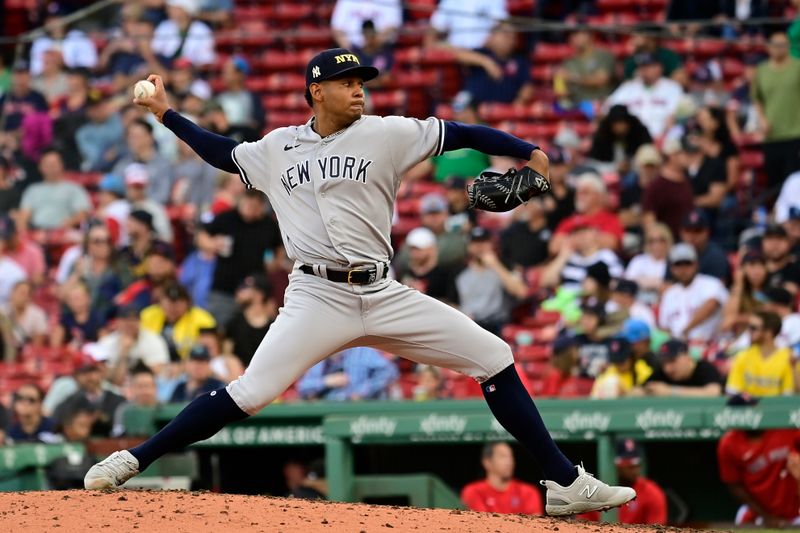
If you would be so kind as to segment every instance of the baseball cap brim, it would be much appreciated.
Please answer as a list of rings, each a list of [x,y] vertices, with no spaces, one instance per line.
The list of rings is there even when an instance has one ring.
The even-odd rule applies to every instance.
[[[356,66],[341,70],[328,77],[321,78],[312,82],[326,81],[340,79],[344,77],[353,76],[359,77],[365,82],[369,81],[377,77],[380,73],[377,68],[370,66]]]

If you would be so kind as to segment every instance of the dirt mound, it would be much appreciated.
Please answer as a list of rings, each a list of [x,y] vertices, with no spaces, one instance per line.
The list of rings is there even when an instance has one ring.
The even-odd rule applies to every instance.
[[[568,520],[447,510],[308,501],[292,499],[199,492],[132,490],[93,492],[92,491],[42,492],[0,493],[0,531],[25,532],[56,531],[65,532],[94,530],[187,533],[218,532],[304,532],[440,532],[520,533],[543,532],[573,533],[580,531],[611,533],[663,532],[665,528],[652,528],[597,524]]]

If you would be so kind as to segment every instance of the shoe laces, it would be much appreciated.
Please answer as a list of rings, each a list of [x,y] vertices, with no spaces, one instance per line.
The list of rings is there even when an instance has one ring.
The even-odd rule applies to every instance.
[[[106,471],[111,473],[116,479],[120,479],[129,473],[130,468],[126,468],[122,465],[127,465],[133,467],[133,463],[126,459],[118,455],[119,462],[115,461],[116,457],[106,463],[98,465],[106,470]]]
[[[580,466],[579,475],[584,475],[593,478],[595,478],[596,477],[592,474],[586,471],[584,467],[583,463],[581,460]]]

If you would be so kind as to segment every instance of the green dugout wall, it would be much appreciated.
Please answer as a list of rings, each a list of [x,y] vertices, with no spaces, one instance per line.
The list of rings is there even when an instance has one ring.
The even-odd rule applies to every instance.
[[[195,446],[202,453],[212,451],[222,457],[226,477],[236,477],[236,455],[265,462],[287,456],[277,450],[297,448],[325,457],[331,498],[347,502],[364,498],[366,486],[377,486],[364,476],[430,473],[446,481],[456,493],[466,481],[480,476],[478,449],[488,440],[513,440],[491,415],[483,401],[315,403],[276,404],[243,422],[223,429],[215,436]],[[718,438],[728,429],[800,428],[800,397],[765,398],[757,408],[727,408],[723,398],[689,399],[634,398],[622,400],[540,400],[536,402],[551,433],[573,459],[579,457],[604,480],[615,481],[613,461],[614,445],[617,438],[631,437],[643,442],[649,474],[667,487],[687,504],[690,520],[730,520],[735,506],[718,479],[715,449]],[[152,411],[132,411],[128,423],[133,433],[147,435],[168,422],[182,407],[169,406]],[[521,449],[517,448],[518,476],[534,483],[540,473]],[[272,471],[279,474],[280,463]]]

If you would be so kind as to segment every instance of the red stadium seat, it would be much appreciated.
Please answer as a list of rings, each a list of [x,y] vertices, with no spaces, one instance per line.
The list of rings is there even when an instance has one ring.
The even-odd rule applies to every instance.
[[[308,121],[311,115],[310,109],[306,112],[274,112],[268,115],[267,120],[267,130],[293,125],[303,124]]]
[[[523,322],[523,324],[530,327],[539,328],[546,326],[557,324],[561,319],[561,314],[557,311],[548,311],[539,309],[533,317],[527,317]]]
[[[332,31],[329,26],[321,27],[311,24],[300,24],[289,32],[284,32],[281,38],[287,45],[299,48],[309,48],[322,49],[329,48],[334,45]]]
[[[304,74],[307,63],[313,57],[314,53],[310,50],[306,50],[294,52],[284,52],[271,50],[267,50],[259,57],[253,60],[254,64],[267,72],[284,71],[293,71]]]
[[[425,88],[429,89],[435,86],[438,80],[438,74],[433,71],[413,71],[409,72],[400,72],[395,75],[393,81],[394,87],[401,89]]]
[[[267,12],[266,19],[271,22],[288,23],[295,23],[308,18],[314,13],[315,9],[313,5],[287,2],[281,2],[266,6]]]
[[[400,90],[392,90],[388,91],[376,90],[374,91],[369,91],[368,98],[375,111],[379,114],[402,114],[402,109],[405,107],[407,99],[405,92]]]
[[[454,115],[452,107],[448,104],[438,104],[435,111],[435,116],[443,120],[452,120]]]
[[[534,344],[530,345],[518,346],[516,350],[516,356],[519,361],[549,361],[552,351],[549,345]]]
[[[563,44],[552,44],[544,42],[539,42],[534,50],[531,58],[535,65],[539,65],[551,63],[560,63],[573,55],[573,50],[569,45]]]
[[[417,198],[409,198],[407,199],[402,199],[397,201],[396,205],[398,216],[403,217],[415,217],[419,216],[420,210],[420,200]]]
[[[80,185],[88,189],[96,189],[102,177],[102,173],[86,172],[66,172],[65,175],[66,180]]]
[[[637,0],[596,0],[596,8],[601,12],[612,12],[631,11],[637,7]]]
[[[721,59],[721,66],[723,74],[725,80],[733,80],[743,75],[745,68],[744,63],[736,58],[726,57]]]
[[[715,39],[698,39],[692,43],[692,52],[696,57],[711,58],[718,57],[724,53],[728,47],[728,45],[726,41]]]
[[[507,9],[510,14],[515,16],[528,17],[532,16],[535,4],[535,0],[508,0],[507,5]]]
[[[751,150],[742,150],[740,153],[740,162],[742,167],[746,169],[759,169],[763,167],[764,161],[763,152],[759,151]]]
[[[554,69],[552,65],[544,64],[542,65],[538,64],[534,64],[531,68],[530,75],[534,82],[541,83],[551,83],[553,78]]]

